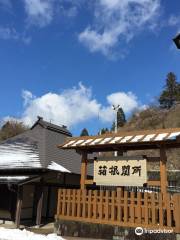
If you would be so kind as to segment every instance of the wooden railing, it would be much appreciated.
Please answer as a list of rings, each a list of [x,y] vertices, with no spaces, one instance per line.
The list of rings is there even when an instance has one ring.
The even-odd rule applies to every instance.
[[[128,227],[135,227],[139,226],[149,228],[154,228],[173,229],[174,232],[180,232],[180,195],[178,194],[170,195],[168,192],[165,197],[160,193],[147,193],[122,191],[121,188],[115,191],[109,190],[91,190],[69,189],[59,189],[58,196],[57,219],[71,220],[84,221],[84,222],[97,223],[114,225]]]

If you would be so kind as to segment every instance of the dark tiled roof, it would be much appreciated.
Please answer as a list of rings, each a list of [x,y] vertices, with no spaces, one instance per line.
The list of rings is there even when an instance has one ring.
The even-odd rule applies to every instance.
[[[68,130],[66,126],[64,125],[61,126],[53,124],[53,123],[45,121],[44,119],[43,121],[43,118],[38,116],[38,120],[35,122],[31,128],[32,129],[38,124],[45,128],[46,128],[53,131],[59,132],[71,137],[72,135]]]
[[[57,147],[58,144],[63,144],[67,137],[71,136],[71,134],[66,128],[55,125],[47,122],[40,118],[32,127],[32,128],[20,134],[6,140],[0,143],[0,171],[6,170],[25,169],[53,169],[58,171],[67,172],[80,173],[80,161],[81,163],[80,155],[73,150],[66,151],[62,150]]]

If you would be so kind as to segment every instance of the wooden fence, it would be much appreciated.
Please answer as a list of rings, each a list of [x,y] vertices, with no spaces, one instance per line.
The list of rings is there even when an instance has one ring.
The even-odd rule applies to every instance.
[[[155,192],[151,193],[134,192],[122,191],[121,188],[116,190],[98,190],[64,189],[59,189],[58,196],[57,219],[72,220],[93,223],[107,224],[112,225],[128,227],[135,227],[139,226],[148,228],[159,229],[173,229],[173,232],[180,233],[180,194],[173,194],[167,193],[165,197],[160,193]]]

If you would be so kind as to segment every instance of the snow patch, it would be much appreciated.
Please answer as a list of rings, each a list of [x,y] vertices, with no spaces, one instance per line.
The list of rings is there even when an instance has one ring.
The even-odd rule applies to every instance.
[[[70,171],[62,166],[62,165],[57,164],[57,163],[53,161],[48,165],[48,169],[54,170],[62,172],[66,172],[70,173]]]
[[[37,234],[30,232],[24,229],[25,230],[14,229],[10,229],[2,228],[1,226],[0,231],[0,240],[63,240],[65,239],[61,237],[56,234],[50,234],[46,236],[45,235]]]

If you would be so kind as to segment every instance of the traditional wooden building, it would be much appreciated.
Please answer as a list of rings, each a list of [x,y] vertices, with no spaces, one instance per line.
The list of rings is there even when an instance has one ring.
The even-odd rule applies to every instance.
[[[170,232],[180,233],[180,192],[169,192],[168,187],[167,171],[166,166],[168,160],[165,150],[170,149],[180,148],[180,128],[172,129],[163,129],[143,131],[126,132],[114,133],[97,136],[86,136],[75,138],[69,138],[63,145],[58,146],[66,151],[71,150],[75,150],[80,153],[82,158],[81,165],[81,172],[80,189],[59,189],[57,213],[56,217],[58,229],[61,229],[66,223],[63,222],[75,221],[80,223],[78,231],[84,235],[87,223],[99,225],[101,224],[113,226],[136,228],[137,227],[151,229],[159,229],[160,232],[163,229]],[[89,158],[87,154],[98,152],[111,152],[116,151],[125,152],[143,150],[149,149],[154,149],[159,150],[159,155],[155,157],[147,156],[121,156],[105,158]],[[152,161],[159,162],[160,180],[152,181],[147,176],[147,164]],[[94,177],[90,178],[87,175],[87,168],[89,164],[94,165]],[[148,186],[159,186],[159,191],[146,191]],[[144,187],[144,192],[138,191],[138,185]],[[101,231],[102,227],[95,226],[96,232]],[[136,186],[135,190],[128,189],[128,186]],[[80,228],[84,223],[83,229]]]
[[[64,186],[74,188],[79,186],[80,172],[80,156],[73,150],[64,152],[64,151],[57,148],[57,144],[64,143],[65,139],[72,136],[65,126],[58,126],[45,121],[40,116],[31,128],[23,133],[8,139],[0,143],[0,219],[15,221],[16,225],[19,226],[21,220],[26,220],[35,221],[36,225],[40,225],[43,219],[48,220],[46,219],[54,218],[57,202],[57,189]]]

